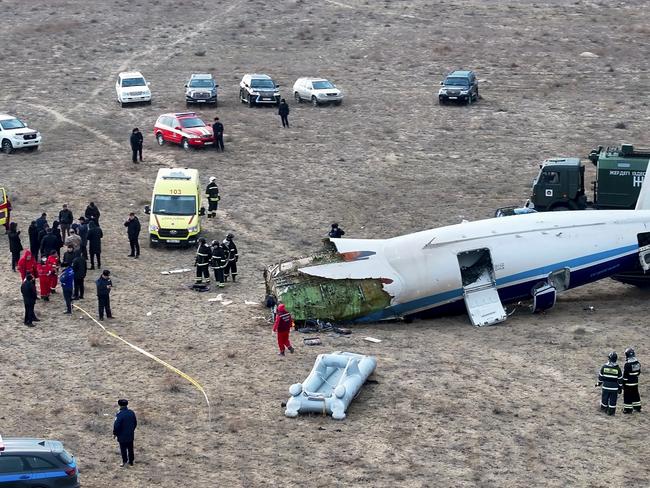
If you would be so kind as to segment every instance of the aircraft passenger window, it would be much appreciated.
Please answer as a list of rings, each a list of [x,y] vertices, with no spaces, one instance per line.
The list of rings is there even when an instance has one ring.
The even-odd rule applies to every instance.
[[[557,172],[545,172],[543,173],[542,174],[542,181],[543,183],[552,184],[558,184],[559,182],[559,173]]]

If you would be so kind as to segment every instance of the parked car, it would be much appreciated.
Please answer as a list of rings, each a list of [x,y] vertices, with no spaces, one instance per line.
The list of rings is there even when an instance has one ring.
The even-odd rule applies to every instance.
[[[80,488],[77,464],[74,457],[65,450],[61,442],[52,440],[27,438],[0,438],[0,485],[15,488]]]
[[[6,114],[0,114],[0,147],[4,153],[9,154],[16,149],[21,149],[25,148],[32,151],[37,149],[41,142],[41,135],[39,131],[30,128],[19,119],[13,116]]]
[[[211,125],[207,125],[193,112],[186,112],[184,113],[172,113],[162,114],[157,120],[154,127],[154,134],[157,140],[158,144],[162,146],[165,142],[169,142],[182,145],[185,150],[189,150],[194,147],[200,147],[212,145],[215,140]]]
[[[140,72],[121,72],[118,76],[115,87],[116,88],[117,100],[121,103],[122,107],[129,103],[143,102],[151,104],[152,96],[148,83]]]
[[[280,93],[278,89],[279,87],[270,76],[263,74],[245,74],[240,83],[240,102],[247,103],[251,107],[257,104],[272,104],[279,105],[281,98]]]
[[[294,83],[293,88],[294,98],[298,104],[304,100],[309,100],[315,107],[321,104],[332,103],[339,106],[342,103],[343,95],[341,91],[332,83],[326,79],[320,78],[301,77]]]
[[[185,85],[185,95],[187,104],[196,103],[212,103],[217,105],[217,89],[218,85],[211,74],[191,74],[189,81]]]
[[[439,103],[444,104],[450,101],[460,101],[469,104],[479,100],[479,94],[478,81],[473,71],[459,70],[449,74],[441,84],[438,94]]]

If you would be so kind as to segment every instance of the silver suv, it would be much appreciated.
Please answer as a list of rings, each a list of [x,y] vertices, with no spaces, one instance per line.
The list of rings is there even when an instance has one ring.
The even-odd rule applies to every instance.
[[[275,83],[270,76],[263,74],[245,74],[240,83],[240,90],[239,94],[241,103],[247,103],[251,107],[257,104],[272,104],[279,105],[281,98],[279,90],[279,85]]]
[[[77,466],[74,457],[65,450],[62,443],[58,441],[28,438],[0,438],[0,485],[15,488],[80,488]]]
[[[209,103],[217,105],[217,89],[218,85],[211,74],[192,74],[189,80],[185,85],[185,90],[186,104],[199,103]]]

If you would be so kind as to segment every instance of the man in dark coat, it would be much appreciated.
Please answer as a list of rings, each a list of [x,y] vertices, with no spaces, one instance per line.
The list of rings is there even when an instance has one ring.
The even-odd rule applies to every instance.
[[[143,135],[136,126],[132,131],[130,138],[130,143],[132,150],[132,159],[133,163],[138,163],[138,156],[141,163],[143,160],[142,156],[143,140]]]
[[[215,147],[217,151],[221,150],[223,153],[224,149],[223,137],[224,129],[224,125],[220,122],[219,117],[215,117],[214,122],[212,126],[215,140]]]
[[[94,202],[90,202],[85,211],[85,217],[88,222],[92,220],[93,220],[98,224],[99,224],[100,212],[97,206],[96,206]]]
[[[63,245],[63,239],[61,233],[60,224],[58,221],[54,221],[52,225],[52,234],[54,234],[57,240],[56,245],[56,252],[60,260],[60,254],[61,248]]]
[[[119,443],[122,460],[121,466],[125,467],[126,465],[133,466],[134,460],[134,434],[137,427],[137,418],[134,412],[128,408],[128,400],[121,398],[118,402],[120,409],[116,415],[113,428],[113,434]]]
[[[129,215],[128,219],[124,222],[124,226],[127,227],[127,233],[131,250],[131,251],[128,257],[138,258],[140,254],[140,248],[138,239],[141,228],[141,225],[138,219],[132,211]]]
[[[335,223],[331,224],[331,229],[327,235],[331,238],[341,238],[344,234],[345,236],[345,232],[344,230],[340,228],[338,223]]]
[[[43,212],[39,218],[35,221],[38,232],[39,231],[43,229],[49,225],[47,221],[47,214]]]
[[[28,229],[29,241],[30,241],[29,245],[33,256],[37,257],[39,251],[40,245],[39,238],[39,233],[38,229],[36,225],[36,221],[32,221]]]
[[[45,236],[41,239],[40,250],[41,257],[49,257],[52,251],[55,251],[58,255],[59,249],[58,244],[59,240],[57,236],[53,232],[52,228],[47,228]]]
[[[73,214],[71,210],[69,210],[67,204],[63,204],[62,209],[59,213],[59,217],[58,222],[59,220],[61,230],[62,238],[65,239],[70,233],[70,227],[74,220]]]
[[[17,230],[17,223],[12,221],[9,225],[9,231],[8,235],[9,245],[9,249],[12,256],[11,266],[13,272],[16,272],[16,265],[20,257],[21,252],[23,248],[20,237],[20,231]]]
[[[211,244],[211,256],[210,267],[214,270],[215,281],[218,287],[223,288],[225,280],[224,273],[225,268],[227,265],[226,252],[219,241],[214,240]]]
[[[71,266],[73,261],[76,254],[76,253],[72,244],[69,244],[66,249],[62,258],[61,263],[66,265],[67,266]]]
[[[111,319],[113,318],[110,306],[110,293],[112,289],[112,282],[110,278],[110,271],[105,269],[96,281],[99,315],[101,321],[104,317],[104,312],[107,318]]]
[[[224,272],[225,281],[228,281],[228,277],[232,275],[232,281],[236,282],[237,272],[238,252],[237,247],[234,242],[234,235],[231,233],[229,233],[224,240],[222,245],[225,251],[226,255],[227,263]]]
[[[218,203],[220,200],[219,189],[214,176],[209,178],[209,183],[206,188],[206,196],[208,200],[209,205],[207,215],[208,218],[212,218],[216,217],[216,212],[218,208]]]
[[[196,272],[195,285],[199,285],[210,282],[209,266],[211,258],[211,250],[209,246],[207,246],[205,238],[201,237],[199,240],[199,245],[196,252],[195,259]]]
[[[33,326],[33,322],[39,321],[35,314],[34,309],[37,298],[37,292],[34,278],[32,274],[28,273],[21,286],[21,291],[23,298],[25,310],[24,324],[31,327]]]
[[[74,274],[74,283],[73,300],[78,300],[84,298],[84,282],[87,272],[87,266],[85,258],[80,254],[73,259],[72,263],[72,267]]]
[[[284,128],[289,128],[288,116],[290,111],[289,106],[284,98],[283,100],[282,98],[281,102],[278,107],[278,114],[280,115],[282,122],[282,124]]]
[[[84,259],[88,260],[87,240],[88,228],[88,224],[84,216],[80,216],[78,220],[79,222],[78,233],[81,239],[81,251]]]
[[[101,240],[103,237],[103,232],[95,220],[90,220],[88,227],[87,239],[89,246],[89,251],[91,267],[90,268],[91,270],[95,269],[94,261],[96,256],[97,262],[97,267],[101,269]]]

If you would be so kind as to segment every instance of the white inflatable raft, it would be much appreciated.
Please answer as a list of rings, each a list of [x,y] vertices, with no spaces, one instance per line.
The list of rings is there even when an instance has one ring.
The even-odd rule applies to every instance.
[[[291,396],[286,405],[285,416],[290,417],[296,417],[299,413],[316,412],[331,414],[333,419],[341,420],[345,418],[347,408],[369,376],[375,370],[377,361],[375,357],[352,353],[339,351],[329,354],[320,354],[317,358],[310,374],[304,382],[291,385],[289,389]]]

